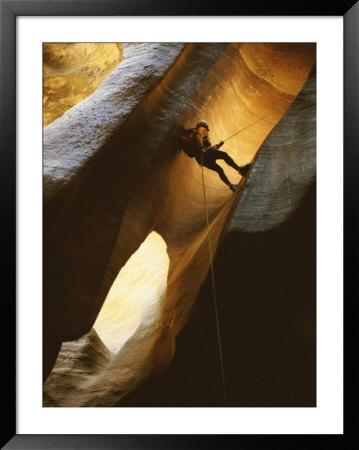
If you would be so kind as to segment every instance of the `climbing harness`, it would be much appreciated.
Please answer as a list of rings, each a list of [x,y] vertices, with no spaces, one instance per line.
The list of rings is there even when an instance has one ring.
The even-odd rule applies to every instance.
[[[208,209],[207,205],[205,184],[204,180],[203,159],[203,154],[201,151],[201,166],[202,180],[205,209],[206,222],[208,234],[209,253],[210,261],[211,274],[212,288],[216,321],[217,335],[220,361],[223,392],[224,405],[227,406],[227,392],[225,378],[222,343],[220,330],[217,298],[216,294],[214,273],[213,256],[212,244],[210,231]],[[270,115],[276,111],[289,102],[282,104],[276,108],[249,125],[241,129],[235,133],[224,140],[223,142],[225,142],[249,128]],[[211,148],[217,148],[214,146],[206,147],[205,151]]]

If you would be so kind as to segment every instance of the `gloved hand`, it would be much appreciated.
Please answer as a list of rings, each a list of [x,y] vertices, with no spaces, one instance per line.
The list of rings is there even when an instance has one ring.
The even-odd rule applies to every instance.
[[[216,143],[216,148],[220,148],[224,143],[224,141],[220,141],[217,145]]]

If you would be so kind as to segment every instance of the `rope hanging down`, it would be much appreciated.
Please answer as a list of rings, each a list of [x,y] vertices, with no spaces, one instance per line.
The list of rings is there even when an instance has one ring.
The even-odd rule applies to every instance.
[[[225,377],[224,370],[223,355],[221,337],[219,324],[219,320],[217,300],[216,293],[214,276],[213,257],[212,246],[207,205],[206,197],[206,193],[204,180],[203,161],[203,157],[201,152],[201,163],[202,181],[204,198],[205,208],[206,221],[208,233],[209,252],[210,260],[211,273],[214,304],[216,320],[217,334],[219,350],[220,361],[221,367],[221,372],[223,391],[224,405],[227,406],[227,399]]]
[[[213,255],[211,237],[209,222],[208,210],[206,196],[205,184],[204,180],[203,159],[203,155],[201,151],[201,165],[202,181],[204,198],[205,208],[206,222],[208,234],[209,251],[211,272],[212,287],[216,320],[217,335],[219,351],[221,370],[222,383],[223,391],[224,405],[227,406],[227,392],[226,388],[222,345],[219,321],[218,307],[216,294],[214,274]],[[276,108],[249,125],[241,129],[235,133],[224,140],[223,142],[225,142],[269,116],[271,114],[278,110],[289,102],[282,104]],[[207,150],[213,147],[209,147],[205,150]]]

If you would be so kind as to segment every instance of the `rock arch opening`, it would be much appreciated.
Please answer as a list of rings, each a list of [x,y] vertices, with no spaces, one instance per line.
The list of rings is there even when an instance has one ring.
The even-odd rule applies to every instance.
[[[93,326],[100,338],[113,355],[117,354],[125,343],[130,340],[143,321],[149,322],[149,326],[156,327],[162,316],[163,303],[166,295],[169,263],[165,242],[156,231],[150,233],[136,252],[132,255],[118,274],[105,300],[101,310]]]

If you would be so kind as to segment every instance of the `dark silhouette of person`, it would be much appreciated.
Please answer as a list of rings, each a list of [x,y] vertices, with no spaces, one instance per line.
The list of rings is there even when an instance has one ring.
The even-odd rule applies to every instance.
[[[185,131],[185,133],[182,137],[182,148],[187,155],[195,158],[199,165],[202,165],[208,169],[216,171],[221,179],[232,191],[236,191],[237,185],[235,184],[231,184],[221,166],[216,163],[217,159],[222,159],[231,167],[238,171],[239,175],[246,176],[250,167],[250,163],[243,166],[237,165],[233,159],[225,152],[218,149],[225,143],[221,140],[217,145],[212,145],[209,138],[209,133],[210,129],[207,121],[201,120],[196,124],[195,128],[190,129]]]

